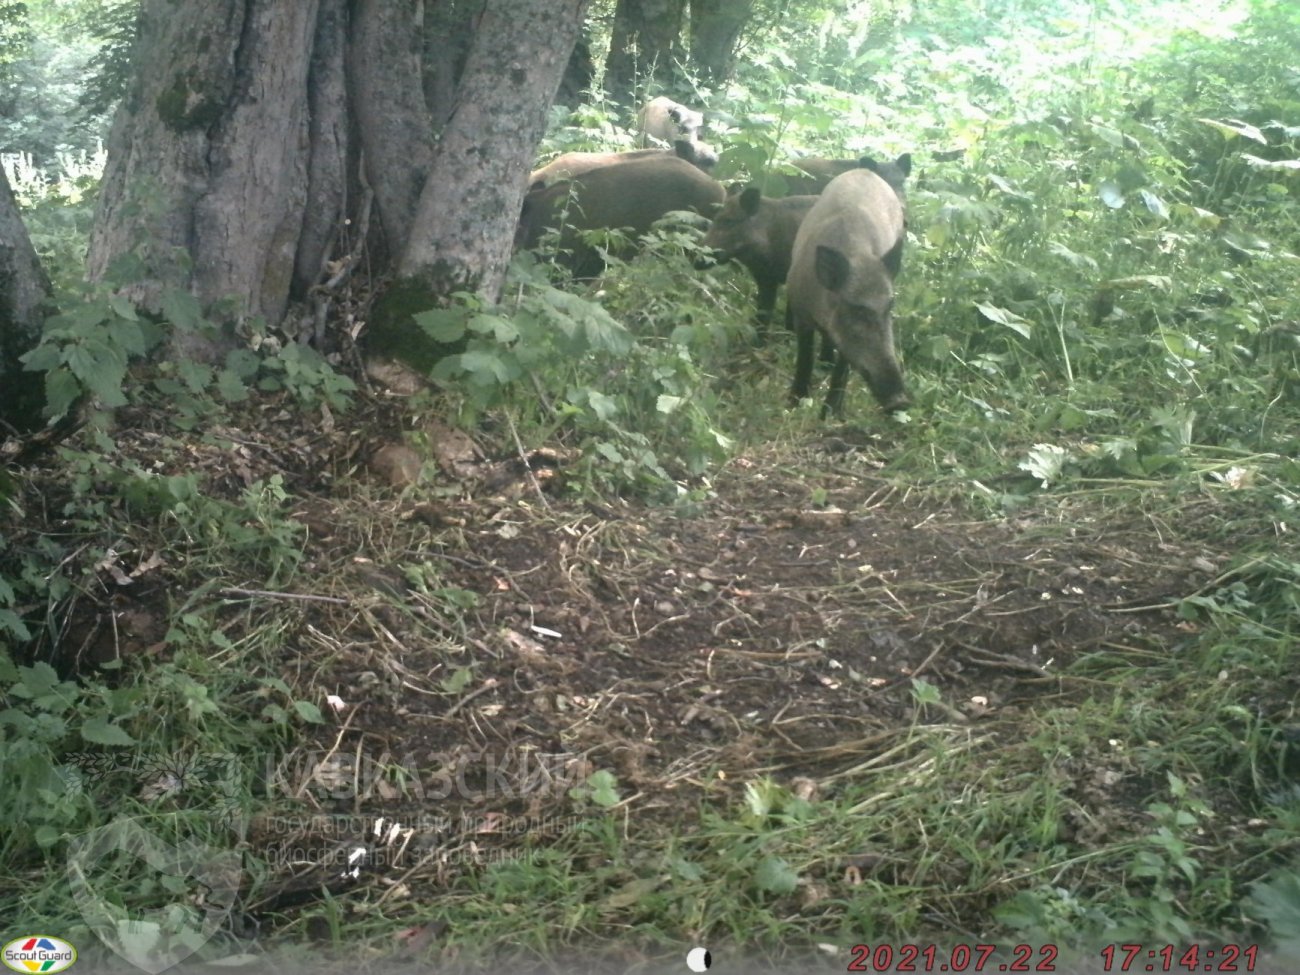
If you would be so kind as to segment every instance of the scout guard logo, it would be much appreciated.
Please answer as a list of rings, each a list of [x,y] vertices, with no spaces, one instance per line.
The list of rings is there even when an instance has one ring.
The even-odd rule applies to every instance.
[[[68,876],[74,898],[84,919],[109,948],[134,966],[155,975],[179,964],[209,941],[232,911],[241,875],[241,861],[238,853],[217,850],[193,841],[172,842],[156,835],[133,818],[125,817],[69,841]],[[163,909],[145,912],[142,917],[129,917],[98,889],[98,868],[106,864],[119,864],[123,859],[135,859],[168,879],[178,889],[189,889],[190,896]],[[107,870],[110,878],[117,871]]]
[[[55,973],[64,971],[73,965],[77,958],[77,951],[71,944],[58,938],[47,936],[29,936],[9,942],[3,948],[2,960],[7,968],[24,973]]]

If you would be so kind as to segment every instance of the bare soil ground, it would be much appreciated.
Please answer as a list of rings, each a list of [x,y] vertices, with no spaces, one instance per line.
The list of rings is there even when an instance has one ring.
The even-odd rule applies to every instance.
[[[282,473],[292,497],[287,513],[307,527],[307,558],[292,580],[274,592],[225,580],[208,595],[230,640],[271,622],[285,629],[282,655],[267,668],[325,712],[267,778],[276,813],[252,822],[250,848],[273,866],[243,903],[246,916],[301,936],[300,913],[318,905],[324,889],[346,892],[353,911],[438,899],[464,873],[557,840],[574,818],[573,790],[599,769],[614,773],[622,828],[692,828],[702,803],[739,804],[746,785],[768,776],[802,796],[825,795],[889,759],[917,722],[947,727],[954,747],[997,748],[1035,708],[1095,692],[1077,666],[1090,655],[1171,653],[1189,635],[1171,607],[1222,569],[1228,556],[1195,543],[1198,501],[1187,499],[1177,531],[1130,505],[1113,518],[1093,500],[1045,499],[1002,519],[966,513],[960,499],[909,491],[881,475],[878,447],[853,431],[834,431],[798,449],[761,448],[739,456],[714,476],[708,499],[672,508],[616,501],[601,505],[564,499],[561,470],[540,494],[528,476],[449,492],[446,476],[399,496],[363,468],[378,439],[326,430],[308,436],[278,437],[271,409],[242,430],[212,430],[229,445],[163,443],[147,425],[119,432],[119,442],[164,472],[202,471],[213,496],[234,498],[252,480]],[[184,602],[198,584],[179,553],[164,553],[164,566],[127,587],[105,578],[105,599],[84,604],[64,646],[94,657],[163,653],[164,607]],[[827,884],[876,870],[905,883],[906,864],[867,856],[827,859]],[[1080,769],[1079,795],[1098,818],[1141,815]],[[912,691],[918,677],[937,688],[942,703],[920,706]],[[57,523],[58,472],[51,470],[47,528]],[[361,845],[370,852],[357,873],[345,877],[348,854]],[[411,932],[416,947],[441,933],[433,926]]]

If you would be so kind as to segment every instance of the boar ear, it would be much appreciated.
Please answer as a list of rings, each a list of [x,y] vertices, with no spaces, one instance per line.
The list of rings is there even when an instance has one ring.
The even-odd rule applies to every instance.
[[[904,177],[910,175],[912,164],[912,159],[910,153],[902,153],[893,164],[897,167]]]
[[[761,190],[756,186],[751,185],[744,190],[740,195],[739,201],[741,208],[747,215],[752,216],[756,213],[761,201]]]
[[[823,245],[818,245],[815,254],[815,271],[817,279],[828,291],[839,292],[847,283],[850,272],[850,265],[843,253],[836,249]]]

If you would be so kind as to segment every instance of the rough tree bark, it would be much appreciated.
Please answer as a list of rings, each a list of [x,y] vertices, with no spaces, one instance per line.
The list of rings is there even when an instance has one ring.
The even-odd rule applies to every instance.
[[[259,315],[278,323],[286,310],[306,207],[310,156],[307,81],[321,0],[145,0],[136,48],[133,83],[115,118],[108,141],[108,158],[87,260],[91,278],[103,278],[115,258],[142,245],[146,274],[126,289],[132,297],[152,307],[165,287],[189,289],[206,304],[234,297],[239,315]],[[192,333],[179,335],[177,353],[212,359],[219,347]]]
[[[88,262],[92,277],[103,279],[119,256],[134,251],[143,258],[144,271],[125,290],[151,308],[166,287],[187,288],[209,309],[224,298],[228,323],[258,315],[274,326],[323,295],[361,265],[378,277],[396,268],[424,273],[429,282],[471,283],[489,297],[499,290],[524,187],[548,107],[582,21],[585,0],[324,0],[322,0],[145,0],[131,86],[114,122]],[[216,339],[189,335],[179,338],[175,353],[210,360],[220,357],[233,332]],[[423,60],[429,55],[428,5],[449,33],[431,61],[444,72],[440,82],[429,81]],[[432,136],[436,114],[448,120],[435,152]],[[462,82],[450,88],[471,31]]]
[[[751,18],[755,0],[690,0],[691,65],[705,80],[716,85],[729,80],[735,72],[737,47],[741,33]]]
[[[611,100],[630,105],[634,99],[638,83],[648,81],[666,84],[672,77],[674,59],[681,60],[684,53],[681,44],[681,37],[686,0],[618,0],[615,11],[605,77],[605,90]]]
[[[583,23],[587,0],[487,0],[457,90],[456,103],[434,151],[432,177],[426,181],[400,270],[404,276],[417,279],[436,295],[469,289],[495,302],[502,286],[525,189],[526,175],[545,127],[546,116]]]
[[[423,65],[424,69],[424,95],[435,129],[440,130],[449,118],[455,103],[455,93],[473,37],[475,22],[482,8],[482,0],[432,0],[425,16]]]
[[[432,148],[431,125],[424,99],[421,69],[422,33],[411,28],[418,23],[424,0],[356,0],[353,10],[348,61],[352,114],[364,156],[364,170],[373,192],[386,253],[371,255],[387,266],[401,254],[410,234],[412,216],[430,167]]]
[[[4,171],[0,168],[0,434],[16,431],[24,434],[42,425],[41,410],[44,404],[43,380],[40,374],[24,371],[19,357],[38,343],[51,292],[50,285],[31,242]]]

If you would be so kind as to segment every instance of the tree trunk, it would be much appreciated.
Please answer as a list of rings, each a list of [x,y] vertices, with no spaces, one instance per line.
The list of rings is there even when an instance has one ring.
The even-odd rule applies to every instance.
[[[466,0],[432,0],[425,17],[423,62],[424,68],[424,92],[426,104],[435,128],[439,131],[445,125],[454,107],[456,87],[463,71],[467,54],[473,38],[475,22],[482,8],[482,1],[470,2]]]
[[[379,277],[400,267],[441,289],[469,287],[493,297],[500,289],[526,179],[552,98],[582,22],[586,0],[145,0],[130,89],[114,121],[88,261],[92,278],[109,278],[147,307],[156,309],[165,288],[187,289],[208,308],[222,308],[227,326],[254,315],[278,326],[295,303],[314,300],[319,324],[331,292],[358,266]],[[204,360],[218,359],[234,334],[228,327],[219,338],[179,335],[174,353]],[[118,258],[134,251],[143,259],[111,270]],[[391,319],[400,330],[415,328],[406,312]],[[441,118],[447,121],[436,150],[431,133]]]
[[[675,59],[681,60],[683,53],[680,41],[686,0],[618,0],[615,12],[605,78],[605,90],[612,100],[629,106],[634,101],[638,85],[649,82],[659,85],[667,84],[672,78]]]
[[[691,64],[703,79],[715,85],[728,81],[734,75],[737,47],[741,33],[752,16],[754,0],[690,0],[691,48]]]
[[[584,35],[578,38],[565,69],[555,101],[572,109],[580,105],[591,88],[595,72],[595,66],[588,38]]]
[[[421,70],[423,39],[418,28],[422,0],[355,0],[348,60],[352,115],[364,157],[364,170],[374,194],[385,250],[374,256],[386,265],[398,257],[407,244],[412,218],[428,173],[432,151],[431,123],[424,100]]]
[[[586,0],[487,0],[458,86],[456,104],[435,150],[432,175],[425,185],[400,269],[404,276],[417,278],[436,295],[470,289],[494,302],[499,296],[537,143],[544,132],[547,113],[583,22]]]
[[[164,287],[190,290],[205,304],[232,297],[236,317],[259,315],[275,323],[285,314],[302,232],[312,158],[309,143],[308,78],[321,0],[145,0],[132,86],[114,120],[88,257],[91,278],[103,278],[116,257],[139,248],[144,259],[144,278],[127,284],[127,294],[154,308]],[[211,360],[223,345],[189,332],[178,335],[177,352]]]
[[[24,371],[19,357],[38,343],[51,292],[50,285],[32,245],[4,171],[0,168],[0,391],[0,425],[7,429],[0,432],[29,432],[42,426],[41,410],[44,404],[43,379],[39,373]]]

